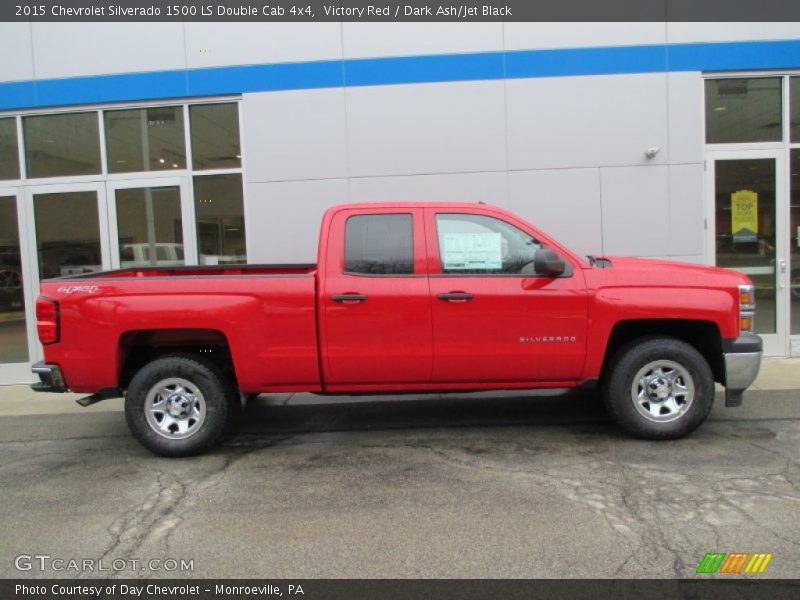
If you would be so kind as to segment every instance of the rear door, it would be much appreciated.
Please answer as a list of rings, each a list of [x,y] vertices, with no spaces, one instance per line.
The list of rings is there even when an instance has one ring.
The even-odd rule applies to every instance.
[[[587,296],[581,268],[574,264],[560,277],[539,276],[534,271],[533,259],[536,249],[548,245],[537,239],[522,221],[500,219],[488,211],[474,210],[479,214],[443,208],[426,208],[426,226],[431,254],[429,265],[434,340],[433,345],[434,358],[433,381],[437,383],[476,383],[567,382],[580,377],[586,352]]]
[[[328,386],[345,385],[352,388],[360,385],[420,384],[430,382],[432,365],[432,333],[429,289],[425,265],[425,241],[422,209],[344,209],[334,214],[328,234],[325,272],[321,282],[320,303],[322,313],[321,342],[325,380]]]

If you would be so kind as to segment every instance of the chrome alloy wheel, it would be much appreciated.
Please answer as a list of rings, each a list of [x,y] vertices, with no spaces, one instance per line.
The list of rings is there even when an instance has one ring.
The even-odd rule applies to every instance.
[[[631,399],[637,411],[645,418],[653,422],[664,423],[679,419],[689,408],[695,396],[695,387],[693,378],[683,366],[673,361],[665,360],[657,360],[647,364],[639,370],[633,380],[631,388]]]
[[[148,425],[158,434],[171,440],[185,439],[196,433],[202,425],[206,416],[206,403],[203,395],[197,386],[187,380],[180,378],[168,378],[158,382],[150,389],[145,399],[144,408]]]

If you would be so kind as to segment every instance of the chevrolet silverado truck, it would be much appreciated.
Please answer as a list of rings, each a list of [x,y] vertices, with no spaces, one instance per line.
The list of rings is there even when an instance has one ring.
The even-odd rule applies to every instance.
[[[46,359],[32,367],[40,379],[35,390],[85,392],[82,404],[124,395],[126,419],[134,436],[149,450],[168,457],[198,454],[219,440],[245,397],[268,392],[311,392],[323,395],[598,387],[613,419],[631,435],[654,440],[679,438],[695,430],[706,418],[714,401],[716,381],[726,387],[726,406],[736,406],[759,371],[763,340],[752,332],[755,306],[753,285],[745,275],[714,267],[634,258],[580,256],[510,212],[483,203],[358,203],[330,208],[323,217],[316,264],[128,268],[43,280],[36,305],[37,329]]]

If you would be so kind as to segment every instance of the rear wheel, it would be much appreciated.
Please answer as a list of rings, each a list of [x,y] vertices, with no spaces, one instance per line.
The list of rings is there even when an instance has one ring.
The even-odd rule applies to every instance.
[[[638,340],[629,344],[620,350],[612,361],[603,388],[604,400],[610,414],[619,425],[634,436],[646,439],[676,439],[694,431],[706,418],[714,402],[714,380],[712,372],[705,358],[692,346],[675,338],[661,337]]]
[[[162,456],[178,457],[199,454],[219,440],[224,433],[236,408],[235,403],[240,399],[234,387],[226,380],[216,365],[190,356],[173,355],[156,359],[144,367],[133,377],[126,393],[125,408],[126,419],[132,432],[139,442],[151,451]]]

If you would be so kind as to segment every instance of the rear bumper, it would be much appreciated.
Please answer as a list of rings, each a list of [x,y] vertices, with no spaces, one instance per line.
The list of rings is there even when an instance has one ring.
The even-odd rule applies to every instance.
[[[763,351],[763,340],[756,334],[746,334],[732,340],[724,340],[723,348],[726,382],[726,406],[739,406],[742,402],[742,394],[755,380],[759,372]]]
[[[40,381],[31,385],[31,389],[38,392],[67,392],[68,390],[63,375],[59,366],[42,362],[38,362],[31,366],[32,372],[38,376]]]

